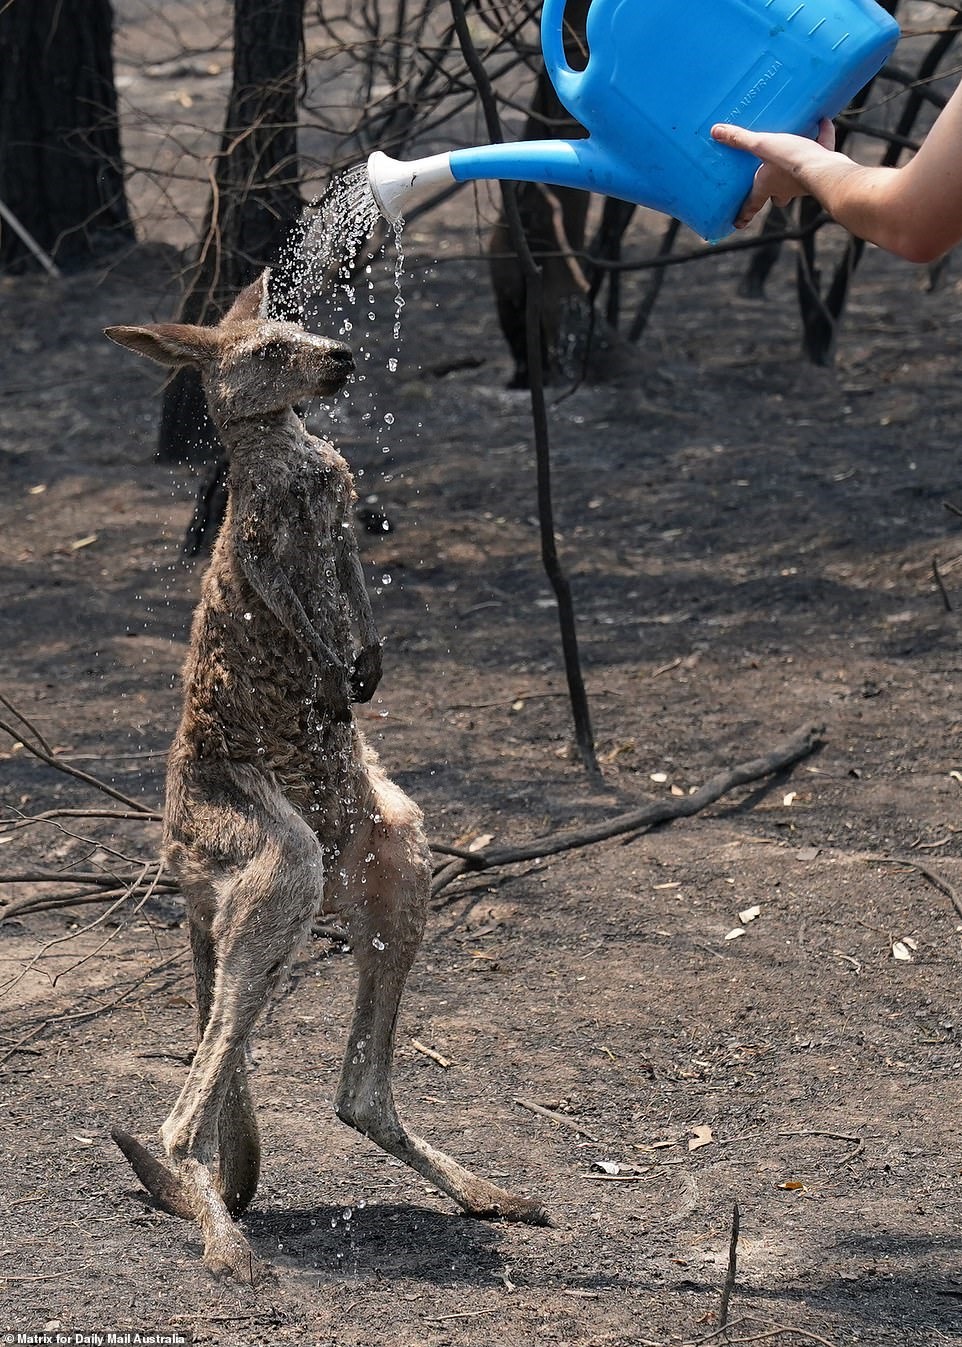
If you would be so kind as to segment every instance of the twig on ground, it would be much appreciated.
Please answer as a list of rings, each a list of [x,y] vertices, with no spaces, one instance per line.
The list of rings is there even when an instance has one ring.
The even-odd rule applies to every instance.
[[[867,854],[862,859],[874,863],[898,864],[913,868],[950,899],[957,914],[962,918],[962,897],[959,893],[944,877],[927,865],[912,857],[898,855],[894,856],[879,854]]]
[[[939,567],[938,558],[933,555],[931,565],[934,578],[938,589],[940,593],[945,611],[949,612],[953,611],[953,605],[947,590]]]
[[[422,1043],[419,1039],[413,1038],[411,1042],[414,1049],[436,1063],[444,1069],[449,1069],[454,1063],[435,1050]]]
[[[822,1347],[838,1347],[836,1344],[817,1334],[791,1325],[781,1324],[774,1324],[767,1328],[738,1337],[730,1337],[731,1328],[748,1323],[747,1316],[741,1316],[728,1322],[727,1327],[720,1326],[704,1336],[693,1339],[687,1339],[677,1347],[706,1347],[710,1343],[720,1338],[724,1337],[730,1347],[742,1347],[747,1344],[765,1341],[786,1335],[794,1336],[818,1344]],[[669,1347],[669,1344],[660,1344],[659,1347]]]
[[[0,719],[0,729],[6,733],[16,742],[22,742],[26,750],[50,766],[93,787],[130,808],[140,816],[160,817],[156,810],[125,795],[101,780],[63,761],[42,746],[42,741],[35,744],[23,740],[13,726],[7,721]],[[20,712],[15,712],[19,719],[27,723]]]
[[[43,1050],[26,1046],[23,1041],[13,1040],[3,1038],[0,1042],[14,1050],[18,1053],[25,1055],[38,1056],[42,1055]]]
[[[561,1125],[582,1135],[591,1141],[598,1142],[599,1138],[576,1119],[560,1113],[531,1101],[518,1097],[514,1097],[514,1102],[524,1109],[544,1117],[557,1124]]]
[[[0,987],[0,996],[4,995],[21,982],[39,963],[54,946],[72,941],[101,924],[130,898],[134,896],[155,862],[146,862],[139,876],[126,886],[107,909],[82,927],[46,941],[16,976]],[[156,889],[164,863],[157,862],[157,875],[146,886],[143,896],[134,911],[138,911]],[[115,930],[98,948],[97,952],[117,934]],[[61,974],[57,974],[50,982],[53,987]],[[79,962],[85,962],[89,955]]]
[[[586,1180],[613,1183],[626,1183],[650,1181],[653,1175],[650,1171],[643,1174],[619,1175],[600,1173],[585,1173],[581,1177]]]
[[[789,1325],[776,1325],[769,1329],[745,1336],[728,1339],[730,1347],[744,1347],[744,1345],[756,1343],[787,1335],[791,1335],[813,1343],[820,1344],[820,1347],[837,1347],[837,1344],[820,1335]]]
[[[93,890],[47,898],[40,896],[29,897],[12,904],[0,911],[0,921],[53,910],[61,910],[98,903],[112,902],[116,898],[126,895],[126,887],[118,887],[113,889]]]
[[[0,703],[18,720],[25,726],[44,750],[52,755],[53,749],[36,725],[9,700],[4,694],[0,693]],[[13,736],[20,742],[19,737]]]
[[[747,1323],[747,1316],[741,1316],[736,1319],[730,1320],[727,1329],[719,1327],[696,1339],[686,1340],[680,1347],[703,1347],[740,1324]]]
[[[41,895],[33,895],[11,902],[0,909],[0,922],[30,913],[80,905],[100,901],[107,901],[117,896],[124,896],[130,892],[131,880],[120,876],[103,874],[96,872],[21,872],[0,875],[0,883],[66,883],[89,884],[91,888],[82,892],[48,898]],[[178,892],[176,882],[159,878],[152,888],[165,892]],[[156,862],[140,862],[149,867]],[[100,920],[110,912],[101,915]]]
[[[804,725],[767,755],[722,770],[691,795],[670,798],[652,803],[583,829],[572,829],[541,837],[514,847],[488,847],[453,859],[438,872],[432,884],[432,896],[436,896],[460,875],[557,854],[629,833],[647,830],[657,825],[696,814],[733,789],[783,769],[814,752],[819,745],[823,727]]]
[[[859,1157],[864,1151],[864,1139],[855,1135],[816,1129],[805,1129],[796,1131],[783,1131],[776,1134],[781,1137],[819,1137],[854,1143],[855,1149],[838,1162],[836,1167],[840,1168],[851,1161]]]
[[[438,1323],[447,1321],[471,1318],[503,1313],[502,1308],[490,1308],[456,1312],[441,1315],[429,1316],[424,1316],[424,1322]]]
[[[656,669],[649,675],[652,680],[681,666],[683,662],[683,658],[679,657],[667,663],[662,665]]]
[[[719,1329],[727,1330],[729,1319],[729,1307],[737,1273],[737,1248],[740,1225],[740,1216],[739,1207],[736,1200],[733,1207],[732,1223],[727,1270],[721,1294],[718,1316]]]

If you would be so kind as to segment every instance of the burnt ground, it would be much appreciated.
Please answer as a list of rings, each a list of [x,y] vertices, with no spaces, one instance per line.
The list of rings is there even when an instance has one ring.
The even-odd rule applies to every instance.
[[[951,274],[927,294],[916,270],[874,251],[863,264],[835,369],[801,362],[788,257],[762,305],[736,297],[741,262],[722,258],[672,271],[642,349],[551,408],[558,529],[573,590],[605,787],[592,787],[572,753],[554,604],[539,562],[528,395],[505,390],[510,370],[480,265],[450,258],[473,247],[472,225],[455,204],[445,236],[410,230],[399,368],[391,374],[392,282],[379,283],[363,382],[335,409],[334,435],[393,528],[361,538],[387,654],[385,679],[363,721],[389,768],[423,807],[433,839],[464,844],[487,833],[499,844],[594,820],[702,783],[721,766],[765,752],[805,721],[825,725],[820,752],[774,779],[736,791],[690,821],[460,881],[439,897],[402,1007],[396,1081],[400,1110],[417,1131],[487,1174],[546,1200],[557,1224],[548,1230],[477,1223],[333,1119],[331,1103],[353,989],[352,961],[339,942],[318,935],[258,1039],[254,1080],[266,1153],[260,1191],[244,1225],[257,1252],[280,1268],[279,1284],[251,1289],[215,1282],[200,1265],[198,1232],[146,1206],[108,1131],[116,1123],[150,1138],[179,1089],[194,1027],[181,901],[166,893],[84,931],[102,907],[47,911],[2,924],[0,1327],[189,1329],[197,1342],[457,1347],[696,1342],[716,1329],[735,1201],[742,1213],[731,1334],[742,1341],[928,1345],[962,1342],[962,1222],[960,1216],[961,914],[936,879],[962,893],[959,619],[937,592],[932,559],[962,606],[961,525],[942,502],[962,503],[959,287]],[[160,374],[99,337],[102,325],[171,314],[173,256],[146,246],[104,273],[0,282],[2,691],[65,759],[149,804],[158,802],[197,575],[176,560],[194,483],[153,461]],[[158,842],[154,823],[40,823],[1,838],[2,873],[111,866],[110,848],[151,858]],[[6,816],[106,802],[4,738],[0,765]],[[517,1104],[518,1097],[565,1115],[567,1128]],[[414,1038],[447,1058],[446,1069],[414,1047]],[[759,908],[738,939],[739,912]]]

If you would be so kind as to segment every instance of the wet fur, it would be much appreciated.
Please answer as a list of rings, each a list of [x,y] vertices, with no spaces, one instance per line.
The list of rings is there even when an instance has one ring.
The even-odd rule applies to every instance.
[[[473,1174],[404,1129],[390,1091],[394,1028],[403,985],[423,934],[432,863],[418,807],[386,777],[352,717],[352,702],[370,699],[381,675],[380,652],[353,529],[354,488],[348,465],[331,444],[310,436],[291,408],[300,399],[336,391],[352,369],[347,349],[265,318],[266,275],[245,292],[215,330],[171,324],[107,329],[111,339],[169,365],[193,363],[201,369],[212,415],[229,455],[228,506],[195,613],[184,674],[183,714],[168,760],[164,858],[186,897],[196,989],[198,1047],[183,1089],[160,1131],[166,1165],[119,1128],[112,1134],[140,1179],[165,1211],[200,1222],[207,1266],[248,1281],[259,1266],[233,1221],[255,1196],[261,1147],[247,1074],[247,1045],[256,1022],[319,912],[333,915],[349,929],[359,974],[358,993],[335,1104],[338,1116],[423,1175],[472,1214],[544,1223],[541,1203],[516,1197]]]

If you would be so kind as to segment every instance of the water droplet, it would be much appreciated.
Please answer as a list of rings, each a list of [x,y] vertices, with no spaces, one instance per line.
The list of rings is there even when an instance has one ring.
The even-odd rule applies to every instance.
[[[381,576],[383,585],[390,585],[392,582],[392,578],[390,574],[386,573]]]
[[[379,935],[375,935],[371,942],[373,947],[380,952],[386,950],[386,945]]]
[[[384,414],[383,420],[385,424],[389,425],[393,425],[395,420],[393,413],[388,412]]]

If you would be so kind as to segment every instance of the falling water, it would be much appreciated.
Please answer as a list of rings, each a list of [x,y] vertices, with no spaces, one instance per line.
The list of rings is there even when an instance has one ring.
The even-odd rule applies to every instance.
[[[275,315],[293,318],[308,329],[344,339],[355,353],[356,375],[336,401],[325,410],[337,437],[349,438],[358,420],[366,427],[361,436],[381,454],[378,472],[385,485],[394,478],[393,412],[377,409],[379,379],[369,379],[367,372],[380,362],[391,376],[398,372],[403,298],[404,257],[401,245],[402,219],[387,224],[372,194],[366,164],[360,164],[334,177],[324,195],[307,207],[280,263],[282,282],[275,293]],[[393,326],[387,330],[378,315],[378,281],[387,269],[380,266],[388,230],[393,238]],[[377,482],[358,483],[359,492],[367,505],[378,507]],[[392,583],[392,576],[384,574],[375,592]],[[353,463],[355,479],[364,478],[365,468]]]
[[[303,323],[316,315],[318,305],[345,300],[351,305],[355,300],[355,279],[359,262],[379,227],[386,225],[371,190],[366,165],[360,164],[340,174],[332,180],[324,195],[307,206],[283,261],[283,267],[287,274],[288,302]],[[401,293],[403,259],[400,238],[403,220],[391,224],[396,252],[395,275],[395,340],[399,335],[401,310],[404,302]]]

